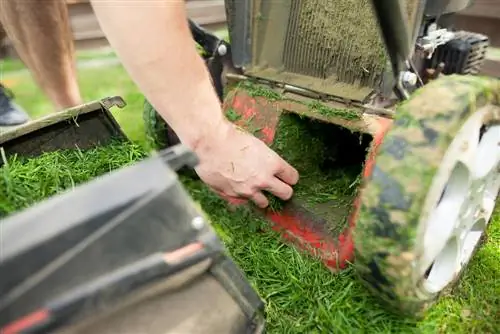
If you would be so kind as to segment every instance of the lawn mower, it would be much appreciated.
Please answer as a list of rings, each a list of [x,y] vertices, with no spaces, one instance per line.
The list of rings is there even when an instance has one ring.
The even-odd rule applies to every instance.
[[[110,97],[46,116],[0,133],[1,172],[0,231],[0,334],[35,333],[241,333],[258,334],[264,331],[263,302],[235,263],[228,257],[224,248],[204,214],[189,196],[177,177],[176,171],[186,166],[192,167],[197,164],[197,157],[181,145],[174,146],[127,166],[118,165],[116,170],[109,172],[113,152],[108,149],[113,145],[126,156],[132,155],[131,145],[110,112],[112,106],[124,107],[125,103],[120,97]],[[55,178],[66,173],[68,192],[54,191],[54,195],[25,209],[4,214],[12,199],[23,200],[22,191],[9,183],[21,158],[26,163],[45,157],[55,153]],[[79,186],[65,154],[69,154],[91,173],[96,173],[92,162],[101,149],[102,175]],[[51,182],[37,175],[38,183],[22,177],[21,187],[28,187],[23,197],[29,197]],[[47,167],[43,162],[31,172],[44,175],[41,170]],[[63,188],[54,181],[52,187]]]
[[[191,29],[196,42],[200,45],[227,118],[264,141],[298,169],[301,176],[291,200],[284,203],[275,200],[263,214],[283,237],[321,260],[333,271],[342,270],[352,261],[363,282],[392,309],[405,314],[419,315],[458,280],[483,238],[494,209],[500,185],[500,80],[477,76],[489,44],[488,37],[474,32],[453,30],[453,16],[473,3],[467,0],[413,1],[324,0],[292,1],[226,0],[229,41],[219,39],[191,22]],[[178,142],[175,132],[164,122],[146,100],[144,114],[149,136],[158,147],[167,147]]]

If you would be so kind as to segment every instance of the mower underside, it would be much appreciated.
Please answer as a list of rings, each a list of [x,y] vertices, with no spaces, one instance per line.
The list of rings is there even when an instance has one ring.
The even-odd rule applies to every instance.
[[[358,207],[358,188],[362,183],[364,174],[369,174],[374,162],[373,153],[380,144],[385,133],[392,122],[387,118],[363,114],[357,111],[336,107],[331,104],[299,99],[292,100],[261,87],[256,88],[247,82],[233,89],[226,97],[224,107],[226,113],[234,122],[265,142],[298,170],[301,176],[299,183],[294,190],[294,196],[291,201],[283,202],[272,198],[270,207],[264,213],[273,224],[273,228],[282,233],[283,237],[305,250],[320,258],[330,270],[335,271],[346,267],[353,257],[353,245],[351,231],[355,221],[353,217]]]
[[[425,15],[422,1],[406,1],[403,7],[409,23],[407,39],[414,51],[400,69],[388,56],[368,0],[289,1],[227,0],[226,5],[231,44],[221,41],[208,65],[215,83],[226,80],[221,98],[227,118],[263,141],[298,170],[300,177],[291,200],[283,202],[269,195],[271,205],[262,213],[284,237],[323,261],[332,270],[342,269],[352,260],[356,251],[356,270],[367,284],[382,299],[399,311],[415,315],[426,309],[444,288],[453,284],[478,244],[478,238],[460,250],[453,234],[462,231],[458,218],[468,220],[466,230],[477,236],[482,234],[493,209],[490,198],[496,198],[500,183],[494,167],[500,157],[498,147],[487,148],[496,154],[488,166],[491,188],[481,187],[479,197],[488,199],[483,206],[466,198],[465,166],[457,160],[469,158],[457,153],[447,153],[461,147],[487,146],[500,138],[496,123],[499,85],[497,81],[461,74],[476,73],[482,62],[488,42],[488,37],[468,32],[452,33]],[[471,216],[460,215],[458,205],[445,236],[439,228],[444,217],[434,218],[435,212],[450,212],[447,204],[459,189],[462,208],[473,205],[467,212],[487,213],[477,225]],[[145,115],[154,131],[158,117],[153,108],[146,106]],[[447,8],[464,8],[467,1],[440,1]],[[456,139],[468,116],[472,118],[464,131],[472,132]],[[217,72],[214,64],[220,59],[225,71]],[[482,129],[489,129],[489,135],[482,138]],[[387,11],[385,19],[394,20]],[[488,119],[477,120],[487,114]]]
[[[244,57],[245,74],[251,76],[279,83],[284,83],[317,92],[342,98],[348,101],[366,102],[374,91],[380,91],[383,81],[391,80],[392,76],[386,51],[369,0],[314,0],[312,1],[229,1],[227,5],[231,40],[233,44],[240,45],[245,38],[249,40]],[[415,1],[407,1],[406,10],[410,23],[419,3]],[[246,5],[248,18],[242,19],[241,14]]]
[[[297,169],[301,176],[292,200],[280,205],[271,205],[266,214],[276,229],[283,231],[283,236],[320,257],[332,271],[344,267],[353,257],[353,245],[350,232],[354,222],[352,216],[357,206],[358,187],[362,182],[364,170],[374,164],[367,156],[381,141],[391,122],[386,116],[391,114],[391,110],[383,109],[391,104],[386,102],[379,111],[373,111],[381,96],[391,97],[390,87],[393,76],[388,61],[387,53],[370,4],[368,0],[331,1],[316,0],[312,1],[227,1],[231,43],[235,53],[235,61],[244,67],[243,75],[229,75],[231,89],[225,100],[225,112],[232,115],[235,122],[264,141]],[[419,3],[408,0],[407,14],[410,19]]]

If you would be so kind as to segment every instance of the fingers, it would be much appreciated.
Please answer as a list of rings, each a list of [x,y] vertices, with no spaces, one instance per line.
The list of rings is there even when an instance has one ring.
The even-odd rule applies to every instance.
[[[228,195],[221,191],[214,189],[216,188],[210,187],[212,191],[216,193],[217,195],[230,204],[235,205],[241,205],[246,203],[248,199],[240,197],[236,197]]]
[[[265,195],[262,192],[258,191],[254,193],[250,198],[258,207],[263,209],[267,207],[269,204],[269,202]]]
[[[270,181],[269,181],[268,185],[265,190],[271,193],[279,198],[283,200],[288,200],[292,197],[293,193],[293,189],[290,185],[275,177]]]
[[[284,182],[290,185],[294,185],[298,182],[299,178],[299,172],[284,160],[282,158],[278,158],[281,160],[276,172],[275,175]]]

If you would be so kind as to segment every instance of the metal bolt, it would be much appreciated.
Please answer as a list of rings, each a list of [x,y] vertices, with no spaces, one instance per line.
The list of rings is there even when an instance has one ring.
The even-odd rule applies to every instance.
[[[414,86],[417,84],[417,80],[418,78],[416,74],[412,72],[408,71],[405,71],[403,74],[402,79],[403,83],[410,86]]]
[[[205,223],[203,218],[199,216],[193,219],[191,223],[193,228],[197,230],[201,230],[204,226]]]
[[[437,31],[438,27],[436,23],[432,23],[428,26],[427,30],[427,34],[430,34],[436,31]]]
[[[220,56],[222,56],[226,55],[227,51],[227,46],[225,44],[221,44],[220,46],[219,44],[217,51]]]

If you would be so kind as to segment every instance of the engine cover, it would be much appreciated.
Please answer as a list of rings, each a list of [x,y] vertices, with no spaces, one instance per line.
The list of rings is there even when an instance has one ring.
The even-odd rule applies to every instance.
[[[460,31],[456,33],[456,37],[445,44],[437,47],[433,55],[428,64],[427,68],[437,68],[441,62],[445,64],[442,74],[478,74],[486,56],[486,52],[489,45],[489,40],[487,36],[476,33],[464,31]]]

